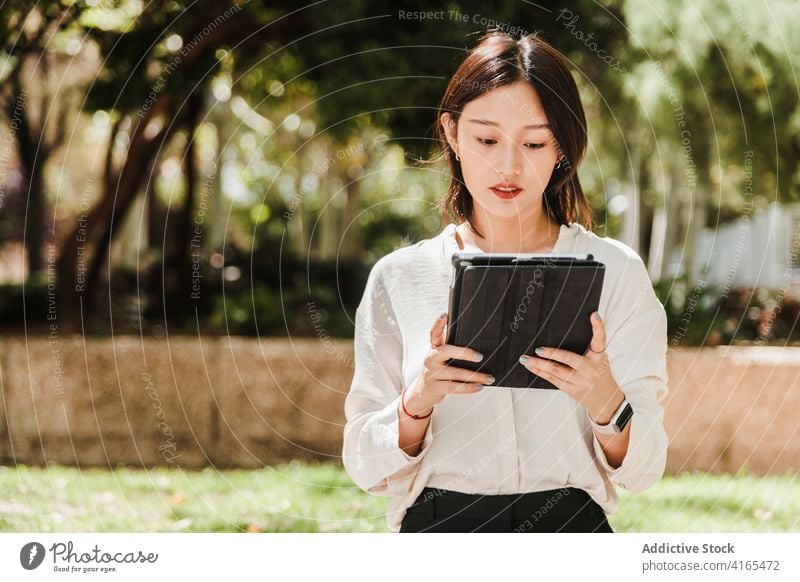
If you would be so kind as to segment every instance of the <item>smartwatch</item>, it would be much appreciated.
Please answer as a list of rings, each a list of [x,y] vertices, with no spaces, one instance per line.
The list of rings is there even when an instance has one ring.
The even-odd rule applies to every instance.
[[[633,409],[626,397],[616,410],[607,424],[603,425],[596,423],[589,414],[590,421],[593,428],[598,434],[614,434],[622,432],[630,421],[633,415]]]

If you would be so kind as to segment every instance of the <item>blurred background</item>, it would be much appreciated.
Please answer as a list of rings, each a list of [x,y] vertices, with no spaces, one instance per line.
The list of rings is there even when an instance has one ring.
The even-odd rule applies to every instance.
[[[448,80],[479,35],[494,27],[518,36],[537,31],[570,59],[588,117],[590,144],[579,174],[596,216],[596,233],[623,241],[641,254],[669,317],[670,381],[666,421],[672,440],[667,480],[611,521],[616,530],[797,529],[799,512],[776,492],[797,496],[798,424],[789,412],[800,404],[798,330],[800,311],[800,105],[797,75],[800,40],[790,27],[800,16],[797,2],[690,1],[533,3],[324,1],[309,4],[227,0],[154,2],[93,0],[36,3],[6,0],[0,11],[0,411],[0,529],[314,531],[382,529],[382,503],[357,490],[339,468],[344,400],[352,373],[353,318],[372,263],[394,249],[436,235],[449,220],[438,209],[450,179],[445,165],[420,163],[438,153],[432,136],[436,109]],[[109,469],[132,472],[151,496],[130,502],[131,519],[116,522],[88,516],[71,506],[83,494],[98,504],[133,498]],[[215,484],[187,511],[187,480],[195,492],[216,478],[245,495],[217,522],[203,510]],[[698,503],[710,521],[679,520]],[[38,480],[48,481],[47,495],[32,498]],[[136,508],[153,506],[149,522]],[[226,470],[252,471],[232,478]]]

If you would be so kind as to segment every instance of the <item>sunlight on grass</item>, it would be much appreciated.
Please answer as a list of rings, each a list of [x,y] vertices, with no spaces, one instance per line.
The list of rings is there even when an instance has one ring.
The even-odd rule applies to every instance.
[[[366,494],[354,485],[337,463],[293,463],[259,470],[193,471],[164,468],[142,470],[121,468],[114,471],[65,467],[0,467],[0,531],[154,532],[387,532],[384,514],[389,499]],[[689,474],[666,478],[642,494],[630,495],[622,491],[620,507],[608,520],[617,532],[765,532],[798,531],[800,527],[800,481],[796,475],[772,476]]]

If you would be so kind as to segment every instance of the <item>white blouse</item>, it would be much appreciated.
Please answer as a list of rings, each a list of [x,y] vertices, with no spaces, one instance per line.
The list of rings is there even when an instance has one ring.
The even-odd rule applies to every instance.
[[[663,477],[668,441],[663,424],[662,400],[668,391],[666,363],[667,339],[666,313],[654,292],[645,265],[635,251],[619,241],[593,234],[577,223],[562,226],[552,253],[590,253],[607,267],[598,310],[605,324],[611,372],[634,409],[628,450],[620,467],[611,468],[592,429],[586,409],[561,390],[523,389],[489,385],[476,394],[449,395],[434,408],[420,452],[412,458],[399,447],[399,393],[421,373],[423,360],[430,348],[429,330],[439,314],[447,310],[453,273],[451,254],[460,251],[455,236],[456,224],[448,224],[438,236],[396,250],[381,258],[373,267],[355,317],[355,372],[345,404],[346,423],[342,456],[345,469],[356,484],[368,493],[391,497],[387,514],[389,529],[398,532],[406,510],[426,486],[479,494],[510,494],[570,487],[585,489],[609,515],[619,506],[615,484],[633,493],[644,490]]]

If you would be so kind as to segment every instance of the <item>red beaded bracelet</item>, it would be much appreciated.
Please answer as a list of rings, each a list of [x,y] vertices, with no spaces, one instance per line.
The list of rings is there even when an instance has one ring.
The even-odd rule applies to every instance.
[[[406,391],[408,387],[403,389],[401,396],[401,406],[404,413],[412,418],[416,420],[425,419],[431,416],[433,412],[433,406],[429,413],[423,416],[411,414],[406,408],[404,402],[404,396]]]

